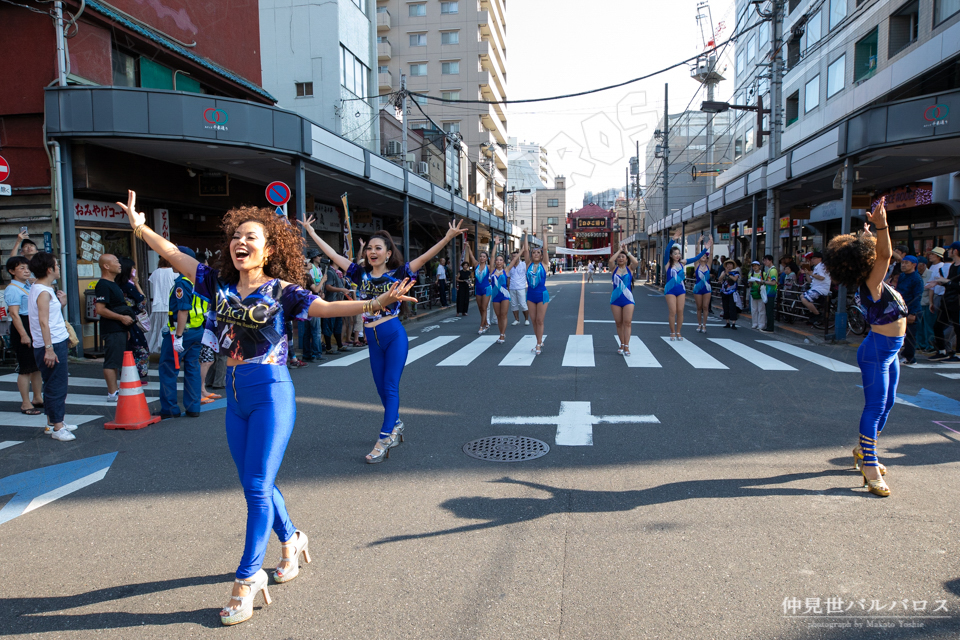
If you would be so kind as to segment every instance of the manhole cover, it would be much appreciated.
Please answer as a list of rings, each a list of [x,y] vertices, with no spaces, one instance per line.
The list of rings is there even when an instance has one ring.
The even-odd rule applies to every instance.
[[[469,442],[463,446],[464,453],[473,458],[484,460],[500,462],[516,462],[539,458],[549,452],[549,445],[542,441],[527,437],[517,436],[491,436]]]

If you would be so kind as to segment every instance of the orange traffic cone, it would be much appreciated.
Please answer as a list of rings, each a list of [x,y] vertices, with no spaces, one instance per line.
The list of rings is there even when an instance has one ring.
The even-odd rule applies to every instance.
[[[140,429],[160,421],[160,416],[151,416],[147,405],[134,359],[131,351],[125,351],[119,387],[119,397],[115,420],[104,425],[105,429],[122,429],[133,430]]]

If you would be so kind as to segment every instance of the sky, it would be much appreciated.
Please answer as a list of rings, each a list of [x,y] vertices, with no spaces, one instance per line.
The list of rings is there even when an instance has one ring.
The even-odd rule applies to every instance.
[[[651,73],[702,52],[703,42],[696,18],[698,0],[509,0],[507,7],[507,52],[508,100],[535,98],[572,93],[614,84]],[[539,103],[508,106],[508,134],[522,142],[535,142],[545,146],[556,174],[567,176],[567,208],[579,209],[584,192],[625,186],[626,168],[639,140],[642,172],[646,146],[663,114],[664,84],[669,83],[670,113],[681,113],[698,93],[690,108],[696,110],[704,96],[699,83],[691,78],[689,67],[683,66],[669,72],[624,87],[582,97]],[[715,30],[724,24],[717,40],[723,42],[733,33],[735,12],[734,0],[716,0],[710,3]],[[726,80],[719,85],[716,99],[725,100],[733,90],[733,44],[725,49],[719,68],[727,67]]]

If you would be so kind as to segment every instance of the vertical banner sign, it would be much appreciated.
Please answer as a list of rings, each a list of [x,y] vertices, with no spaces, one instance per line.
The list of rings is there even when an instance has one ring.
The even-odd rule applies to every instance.
[[[52,232],[44,232],[43,237],[44,251],[47,253],[53,253],[52,248]]]
[[[169,210],[157,208],[153,210],[154,218],[154,230],[165,239],[170,240],[170,221]]]
[[[354,261],[352,230],[352,225],[350,216],[350,212],[348,204],[348,193],[345,192],[341,197],[342,202],[344,209],[345,228],[344,232],[347,256],[351,261]]]

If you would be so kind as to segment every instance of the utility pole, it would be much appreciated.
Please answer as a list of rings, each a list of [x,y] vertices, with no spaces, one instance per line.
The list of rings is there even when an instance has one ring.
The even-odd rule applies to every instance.
[[[664,122],[662,151],[663,157],[663,217],[664,219],[662,243],[660,254],[662,255],[662,249],[666,247],[668,231],[666,220],[669,214],[669,129],[668,84],[665,82],[664,101]],[[662,273],[666,265],[662,264],[658,270],[658,285]],[[682,243],[685,243],[685,239],[682,239]]]
[[[404,262],[407,263],[410,259],[410,239],[409,228],[410,224],[409,205],[407,155],[408,143],[408,123],[407,102],[406,75],[401,72],[400,81],[400,85],[402,120],[402,134],[401,149],[402,165],[404,176],[403,223],[403,244]]]
[[[772,162],[781,154],[782,107],[782,56],[778,54],[783,35],[784,0],[772,0],[771,31],[771,61],[770,65],[771,81],[771,99],[769,119],[769,136],[768,160]],[[779,253],[778,249],[777,214],[779,207],[779,195],[777,190],[770,188],[766,190],[766,212],[765,221],[766,253],[774,256],[775,264]]]

